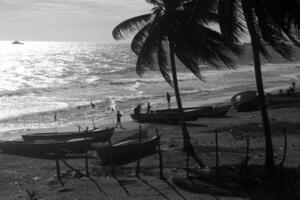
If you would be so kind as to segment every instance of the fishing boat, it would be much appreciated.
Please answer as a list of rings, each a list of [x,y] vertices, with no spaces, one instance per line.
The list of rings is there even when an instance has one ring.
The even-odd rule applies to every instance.
[[[259,98],[256,91],[246,91],[237,94],[233,96],[231,100],[233,107],[237,109],[237,111],[251,111],[258,110],[259,108]],[[269,94],[265,95],[266,103],[269,106],[276,106],[282,104],[286,104],[300,102],[300,92],[299,92],[292,94],[288,95],[284,94]]]
[[[93,148],[91,144],[96,141],[95,140],[94,138],[75,138],[77,139],[66,140],[68,141],[63,141],[45,140],[32,142],[20,141],[8,141],[0,142],[0,150],[11,153],[22,154],[28,154],[26,153],[35,154],[41,154],[54,153],[58,151],[66,153],[82,153]]]
[[[96,147],[96,151],[98,155],[102,162],[102,165],[109,165],[107,164],[120,165],[136,161],[140,155],[140,158],[148,156],[156,152],[156,148],[159,142],[160,138],[159,136],[156,136],[150,139],[141,139],[141,141],[139,144],[139,139],[122,141],[114,144],[111,147],[109,146]]]
[[[194,121],[200,118],[211,118],[224,117],[228,112],[231,106],[232,105],[228,105],[224,106],[220,106],[212,107],[213,106],[201,107],[185,108],[183,109],[184,119],[187,121]],[[176,122],[180,121],[180,115],[178,109],[161,109],[163,110],[158,110],[148,113],[131,114],[132,119],[137,121],[140,122],[157,122],[161,123],[168,122]]]
[[[237,94],[232,97],[231,100],[233,107],[237,109],[237,111],[250,111],[257,110],[259,107],[259,100],[256,91],[246,91]]]
[[[23,45],[24,43],[21,42],[17,40],[16,40],[11,43],[13,44],[19,44]]]
[[[36,133],[32,134],[22,135],[23,140],[27,142],[30,142],[40,140],[54,140],[59,141],[68,140],[76,138],[86,138],[84,137],[90,138],[94,138],[95,141],[99,142],[103,142],[108,141],[111,137],[113,133],[115,128],[113,127],[114,128],[98,129],[94,129],[87,131],[73,132],[75,131],[69,132],[61,132],[57,133],[53,132],[43,133]]]

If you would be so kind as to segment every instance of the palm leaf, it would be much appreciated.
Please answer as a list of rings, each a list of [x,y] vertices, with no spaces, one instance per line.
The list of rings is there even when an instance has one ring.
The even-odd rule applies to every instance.
[[[164,41],[161,41],[158,47],[158,52],[157,57],[158,55],[158,61],[159,69],[162,75],[168,84],[173,87],[173,82],[169,74],[170,72],[169,66],[170,66],[169,60],[168,58],[169,54],[167,50],[166,49],[166,43],[165,45]]]
[[[131,44],[131,48],[133,52],[137,55],[139,55],[139,54],[146,39],[149,34],[150,29],[152,24],[149,24],[149,23],[143,27],[134,37],[132,40]]]
[[[240,6],[239,0],[219,0],[218,8],[219,20],[220,29],[222,34],[226,39],[229,43],[239,43],[239,39],[240,37],[244,37],[246,32],[245,27],[244,21],[242,13]]]
[[[137,60],[136,69],[137,74],[141,76],[145,71],[147,68],[153,70],[155,69],[155,64],[157,64],[157,57],[158,45],[162,37],[163,36],[160,28],[156,25],[151,31],[143,44]]]
[[[147,14],[135,17],[134,17],[124,21],[115,27],[112,32],[114,39],[118,40],[125,39],[131,35],[133,33],[139,30],[144,26],[151,20],[152,14]]]

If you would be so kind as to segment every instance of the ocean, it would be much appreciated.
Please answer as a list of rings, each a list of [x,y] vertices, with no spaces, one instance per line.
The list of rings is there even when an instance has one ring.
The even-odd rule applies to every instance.
[[[157,107],[164,107],[166,103],[165,96],[166,92],[173,94],[173,90],[164,80],[158,71],[147,71],[143,77],[139,77],[135,71],[136,56],[130,49],[130,44],[110,44],[63,42],[27,42],[23,45],[13,45],[8,41],[2,41],[0,51],[0,139],[12,139],[22,130],[73,125],[79,125],[83,122],[104,118],[114,118],[115,110],[119,109],[124,113],[130,113],[136,104],[150,102],[153,109]],[[181,65],[178,63],[178,71],[180,90],[184,101],[193,101],[194,105],[205,105],[223,102],[230,102],[230,98],[236,93],[247,90],[256,90],[252,61],[243,59],[243,63],[238,64],[235,69],[212,69],[206,66],[202,66],[205,82],[199,80]],[[281,88],[288,88],[294,80],[300,86],[300,61],[289,62],[263,63],[263,77],[266,91],[277,91]],[[53,120],[54,113],[57,113],[57,121]],[[90,108],[91,101],[95,105],[95,109]],[[176,98],[172,98],[174,104]]]

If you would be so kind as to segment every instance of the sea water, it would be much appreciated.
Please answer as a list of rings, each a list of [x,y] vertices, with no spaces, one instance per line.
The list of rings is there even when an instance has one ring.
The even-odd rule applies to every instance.
[[[110,44],[63,42],[27,42],[23,45],[13,45],[7,41],[1,41],[0,46],[0,139],[13,137],[15,132],[20,130],[79,124],[84,121],[103,118],[114,115],[114,111],[118,109],[124,112],[130,112],[135,104],[151,102],[153,108],[160,105],[164,105],[166,92],[173,94],[173,90],[164,80],[158,71],[147,71],[142,78],[136,74],[135,67],[137,57],[130,49],[130,44]],[[198,79],[182,65],[177,63],[180,90],[184,100],[191,100],[197,105],[203,105],[212,104],[224,101],[230,102],[231,95],[246,90],[256,90],[253,65],[250,60],[241,64],[237,64],[236,69],[224,69],[218,70],[205,66],[201,66],[204,82]],[[288,88],[293,80],[297,83],[300,77],[300,68],[297,62],[291,63],[268,63],[263,65],[263,77],[266,91],[278,90],[280,88]],[[90,109],[90,102],[96,105],[96,109]],[[53,118],[53,114],[57,113],[57,122]],[[187,99],[190,95],[194,99]]]

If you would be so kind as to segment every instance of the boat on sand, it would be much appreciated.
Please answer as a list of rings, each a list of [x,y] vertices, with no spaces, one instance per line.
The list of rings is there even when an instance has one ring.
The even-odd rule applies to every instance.
[[[224,117],[228,112],[231,106],[232,105],[228,105],[224,106],[218,106],[214,107],[210,106],[204,107],[197,107],[185,108],[183,109],[184,113],[184,119],[187,121],[194,121],[200,118],[211,118]],[[161,123],[168,122],[179,122],[180,120],[180,115],[178,109],[160,109],[162,110],[158,110],[148,113],[131,114],[132,119],[137,121],[140,122],[157,122]]]
[[[61,132],[57,133],[53,132],[45,133],[36,133],[32,134],[22,135],[23,140],[27,142],[31,142],[39,140],[55,140],[59,141],[68,140],[76,138],[86,138],[84,137],[90,138],[94,138],[95,141],[99,142],[103,142],[108,141],[111,137],[113,133],[115,128],[111,128],[101,129],[98,128],[87,131],[83,131],[77,132],[73,131],[67,132]]]
[[[256,91],[247,91],[236,94],[231,99],[231,100],[233,107],[237,109],[237,111],[242,111],[240,112],[247,111],[251,111],[258,110],[259,108],[259,98]],[[296,92],[298,93],[290,94],[291,95],[283,94],[269,94],[265,95],[266,103],[269,106],[277,106],[283,104],[288,104],[293,103],[300,102],[300,92]]]
[[[83,153],[87,150],[93,149],[91,144],[95,142],[95,138],[77,138],[75,139],[68,140],[66,141],[62,141],[46,140],[33,142],[17,141],[8,141],[0,142],[0,150],[4,151],[5,152],[19,154],[34,154],[38,155],[58,152],[71,153]]]
[[[98,155],[102,162],[102,165],[107,165],[111,163],[114,165],[121,165],[127,163],[133,162],[137,160],[140,155],[140,158],[148,156],[156,152],[156,148],[159,142],[160,138],[159,136],[155,136],[155,137],[149,139],[145,138],[141,138],[141,142],[139,144],[139,139],[129,140],[127,140],[113,144],[110,148],[110,146],[106,146],[96,147],[96,151]]]

